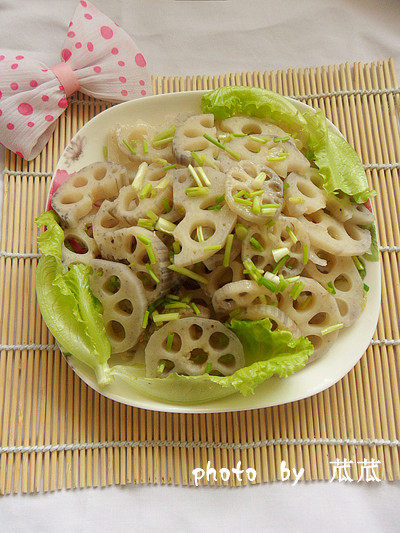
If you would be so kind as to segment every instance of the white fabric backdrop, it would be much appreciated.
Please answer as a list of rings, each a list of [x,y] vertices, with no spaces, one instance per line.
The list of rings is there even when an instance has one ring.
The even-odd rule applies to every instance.
[[[314,66],[355,60],[368,61],[393,56],[400,67],[399,3],[395,0],[388,0],[380,3],[375,0],[219,0],[95,0],[95,4],[131,34],[146,57],[151,73],[177,75],[272,69],[302,66]],[[294,488],[287,482],[240,489],[226,489],[134,486],[123,488],[92,489],[46,494],[6,497],[0,500],[0,529],[5,532],[104,531],[112,528],[116,531],[131,531],[138,527],[151,531],[258,531],[262,530],[312,532],[324,528],[328,530],[375,532],[398,531],[400,484],[358,484],[300,483]],[[0,0],[0,49],[26,53],[53,65],[59,62],[60,47],[77,0]]]

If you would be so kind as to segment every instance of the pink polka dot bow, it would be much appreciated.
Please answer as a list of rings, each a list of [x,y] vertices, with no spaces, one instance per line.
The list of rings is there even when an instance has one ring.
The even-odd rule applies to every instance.
[[[61,51],[62,62],[51,68],[36,60],[19,55],[10,57],[0,54],[0,140],[3,145],[28,160],[35,158],[46,144],[55,128],[57,118],[61,115],[67,106],[67,97],[78,90],[93,97],[110,101],[124,101],[143,96],[150,92],[149,78],[144,57],[126,32],[90,3],[82,0],[76,9]]]

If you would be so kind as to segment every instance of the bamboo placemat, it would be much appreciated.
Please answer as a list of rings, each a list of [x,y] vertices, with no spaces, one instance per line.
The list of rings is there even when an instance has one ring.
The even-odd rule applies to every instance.
[[[374,340],[357,366],[333,387],[311,398],[281,406],[245,412],[209,415],[174,415],[131,408],[106,399],[87,387],[71,370],[55,348],[53,339],[42,320],[35,300],[34,279],[38,259],[34,218],[43,210],[52,172],[61,152],[73,134],[90,118],[108,106],[81,95],[74,98],[59,123],[49,144],[35,160],[28,163],[8,152],[6,156],[0,260],[1,297],[0,352],[0,493],[49,491],[55,489],[132,483],[193,484],[192,469],[205,468],[208,460],[217,471],[222,467],[231,469],[241,460],[242,469],[253,468],[258,472],[254,483],[279,480],[281,461],[298,470],[304,468],[303,480],[331,480],[333,471],[331,462],[349,460],[349,476],[356,482],[363,473],[363,459],[380,461],[379,476],[382,480],[400,479],[399,452],[400,441],[399,352],[399,263],[400,145],[398,121],[399,93],[393,60],[367,64],[355,63],[307,69],[208,76],[153,78],[153,89],[155,94],[196,89],[210,89],[229,84],[253,85],[272,89],[322,109],[355,148],[366,166],[369,183],[379,192],[375,204],[381,248],[383,281],[381,315]],[[228,482],[217,483],[237,486],[249,483],[245,474],[241,483],[233,474]]]

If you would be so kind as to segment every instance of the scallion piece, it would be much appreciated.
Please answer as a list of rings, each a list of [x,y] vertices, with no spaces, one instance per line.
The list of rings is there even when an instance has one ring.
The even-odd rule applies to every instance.
[[[179,254],[181,250],[181,246],[178,241],[174,241],[172,244],[172,249],[174,254]]]
[[[174,337],[174,332],[170,332],[167,337],[166,345],[166,349],[169,351],[171,351]]]
[[[142,187],[143,180],[145,176],[146,172],[148,168],[148,163],[144,162],[140,164],[140,165],[134,179],[132,183],[132,187],[137,191],[141,189]]]
[[[302,291],[304,289],[305,285],[303,282],[297,281],[294,285],[290,293],[291,298],[294,300],[296,300]]]
[[[209,187],[199,186],[197,187],[187,187],[186,191],[186,195],[190,197],[192,197],[205,196],[209,194]]]
[[[250,207],[254,206],[252,201],[237,197],[234,197],[234,202],[236,203]]]
[[[225,201],[225,195],[223,194],[221,195],[216,198],[216,203],[219,204]]]
[[[233,241],[234,236],[235,235],[231,234],[229,235],[228,235],[225,247],[224,255],[223,260],[223,265],[224,267],[228,267],[229,265],[230,257]]]
[[[266,270],[263,277],[266,279],[270,280],[274,285],[278,285],[280,281],[280,278],[276,275],[271,272],[267,271]]]
[[[286,231],[293,243],[296,244],[298,240],[297,238],[289,226],[287,226],[286,229]]]
[[[248,197],[248,193],[243,188],[233,195],[234,199],[238,198],[242,198],[244,195],[244,197]]]
[[[153,280],[158,284],[160,281],[159,279],[148,264],[145,265],[146,269]]]
[[[157,324],[157,323],[164,322],[168,322],[179,319],[179,313],[177,312],[175,313],[158,313],[152,317],[154,322]]]
[[[155,228],[156,229],[165,233],[170,234],[172,235],[176,227],[176,225],[169,221],[161,217],[159,217],[157,222]]]
[[[197,236],[198,242],[204,242],[204,238],[202,226],[198,226],[196,229]]]
[[[268,161],[282,161],[286,159],[289,155],[289,153],[287,152],[281,152],[280,154],[274,155],[268,155],[266,159]]]
[[[166,177],[165,177],[157,183],[158,184],[153,187],[159,190],[164,190],[170,183],[170,178]]]
[[[276,222],[275,220],[272,220],[268,221],[265,225],[265,227],[269,228],[273,226]]]
[[[142,234],[138,234],[137,237],[143,244],[147,245],[151,244],[151,239],[148,237]]]
[[[243,261],[244,268],[245,266],[246,271],[252,279],[258,282],[261,277],[262,277],[259,271],[251,259],[248,258]]]
[[[284,137],[275,137],[273,140],[274,143],[285,142],[290,140],[290,135],[288,135]]]
[[[264,247],[261,244],[255,237],[251,237],[249,241],[252,246],[259,251],[262,252],[264,251]]]
[[[165,166],[169,164],[169,163],[166,159],[162,158],[153,158],[152,161],[153,163],[157,163],[163,166]]]
[[[210,180],[209,179],[205,173],[203,168],[198,166],[197,171],[203,181],[204,185],[206,186],[210,186],[211,184]]]
[[[162,374],[164,372],[166,364],[166,361],[162,361],[158,364],[157,369],[157,373]]]
[[[163,139],[158,140],[154,140],[154,138],[152,142],[153,147],[163,147],[172,142],[173,138],[173,136]]]
[[[128,149],[130,150],[133,155],[136,155],[136,152],[131,144],[125,139],[123,139],[123,142]]]
[[[365,292],[369,292],[370,288],[367,284],[364,283],[363,288],[364,286],[364,290]]]
[[[204,251],[216,251],[221,249],[223,247],[220,245],[209,245],[204,247]]]
[[[227,147],[221,143],[216,139],[205,133],[203,136],[205,138],[210,142],[216,146],[224,150],[225,151],[235,159],[240,161],[240,155],[235,152]]]
[[[289,183],[285,182],[283,184],[283,190],[285,190],[289,188],[290,187]]]
[[[261,189],[257,189],[259,190],[256,190],[250,193],[249,196],[250,198],[254,198],[254,197],[262,195],[265,192]]]
[[[303,245],[302,261],[303,265],[306,265],[308,261],[308,247],[307,245]]]
[[[148,144],[146,139],[144,137],[142,140],[143,153],[146,154],[148,153]]]
[[[289,202],[293,203],[294,204],[300,204],[305,202],[304,198],[299,196],[291,196],[293,197],[289,197]]]
[[[164,167],[163,166],[163,171],[167,171],[171,169],[175,169],[177,166],[177,164],[172,164],[168,165]]]
[[[249,135],[249,138],[261,144],[263,144],[267,143],[270,139],[271,138],[265,138],[257,137],[253,135]]]
[[[223,204],[215,204],[217,205],[212,205],[206,208],[208,210],[221,210],[223,206],[221,205]]]
[[[172,208],[167,198],[163,198],[162,203],[166,213],[169,213],[172,209]]]
[[[194,272],[187,268],[183,267],[177,267],[177,266],[173,264],[168,266],[169,269],[179,274],[181,274],[194,280],[199,282],[200,283],[207,284],[207,279],[202,276]]]
[[[153,138],[153,142],[156,141],[162,140],[171,137],[173,137],[175,133],[176,127],[177,126],[173,125],[168,128],[160,132]]]
[[[290,255],[290,252],[288,248],[286,247],[280,247],[282,248],[277,248],[272,250],[272,254],[275,261],[276,262],[280,261],[281,258],[287,255]]]
[[[146,310],[144,314],[143,320],[142,323],[142,327],[144,330],[147,326],[149,317],[149,310]]]
[[[247,136],[249,134],[243,133],[232,133],[233,137],[237,137],[238,138]]]
[[[200,311],[197,305],[193,302],[191,302],[190,305],[197,316],[199,316],[200,315]]]
[[[204,164],[203,158],[196,153],[197,152],[191,151],[191,155],[192,157],[200,167]]]
[[[333,332],[343,328],[345,324],[341,323],[337,323],[337,324],[330,326],[321,330],[321,335],[326,335]]]
[[[165,309],[175,309],[184,308],[188,308],[190,307],[187,303],[183,302],[171,302],[164,305]]]
[[[197,173],[193,166],[190,164],[189,163],[188,168],[190,173],[194,179],[199,188],[203,186],[203,184],[200,178]]]
[[[281,269],[284,266],[285,262],[291,257],[288,255],[286,255],[279,260],[276,265],[272,272],[273,274],[277,274]]]
[[[147,218],[139,218],[137,224],[140,227],[142,227],[150,230],[154,230],[154,222],[151,220]]]
[[[108,159],[108,148],[105,144],[103,147],[103,156],[106,162]]]
[[[254,198],[252,204],[252,210],[254,214],[258,215],[261,211],[261,202],[259,197],[257,196],[255,197]]]
[[[235,227],[235,233],[237,237],[240,241],[243,241],[246,237],[248,233],[248,232],[247,228],[243,225],[241,224],[237,224]]]
[[[332,281],[330,281],[327,285],[327,291],[332,294],[336,294],[336,291],[334,285]]]
[[[156,259],[151,244],[149,244],[145,246],[147,254],[149,258],[151,264],[155,264],[156,263]]]
[[[258,185],[256,186],[261,186],[264,182],[265,181],[267,176],[265,172],[261,171],[254,179],[254,183]]]
[[[158,219],[158,215],[153,211],[149,209],[149,210],[146,211],[146,215],[155,223],[156,223]]]
[[[144,199],[150,193],[152,188],[152,184],[149,182],[147,182],[143,187],[138,196],[139,196],[140,199]]]

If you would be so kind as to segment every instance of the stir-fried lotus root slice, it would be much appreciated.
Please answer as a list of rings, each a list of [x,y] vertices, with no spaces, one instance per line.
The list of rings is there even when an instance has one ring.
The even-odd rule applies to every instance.
[[[190,117],[181,125],[176,128],[175,135],[173,141],[173,152],[179,164],[187,165],[195,162],[190,152],[196,152],[202,158],[206,165],[213,161],[218,152],[218,148],[205,139],[203,135],[207,134],[214,138],[216,137],[216,129],[214,125],[214,114],[203,114]]]
[[[193,178],[187,170],[177,171],[177,178],[174,182],[173,187],[174,201],[177,207],[181,207],[186,211],[183,219],[176,227],[174,231],[174,238],[181,244],[181,251],[174,256],[174,264],[179,267],[184,267],[207,259],[224,247],[227,237],[231,233],[236,221],[236,215],[225,205],[219,210],[206,210],[210,206],[216,204],[216,200],[224,193],[224,174],[211,168],[205,168],[210,184],[207,195],[191,197],[186,194],[187,187],[193,186]],[[204,240],[199,239],[198,230],[200,226]]]
[[[77,225],[71,228],[66,228],[64,231],[64,241],[62,247],[62,262],[65,267],[75,262],[86,263],[100,255],[99,249],[93,236],[93,223],[94,215],[88,215],[79,221]]]
[[[170,263],[168,255],[168,249],[155,233],[143,228],[136,226],[131,227],[119,229],[115,231],[105,229],[101,234],[97,233],[97,240],[102,257],[106,259],[121,261],[128,264],[132,270],[142,283],[148,301],[153,301],[171,287],[171,272],[167,267]],[[160,282],[157,282],[153,279],[148,270],[149,266]],[[149,254],[153,253],[155,262],[151,265]],[[141,237],[151,243],[147,246],[140,238]]]
[[[90,262],[93,272],[90,278],[90,286],[95,296],[101,302],[103,309],[103,320],[107,335],[111,345],[112,353],[124,352],[131,349],[137,342],[142,332],[142,323],[147,304],[142,285],[135,275],[128,266],[118,263],[100,259],[95,259]]]
[[[232,261],[229,266],[225,267],[221,264],[214,269],[209,273],[205,275],[207,282],[203,288],[204,291],[211,299],[217,290],[229,283],[239,281],[244,279],[243,268],[244,270],[243,264],[239,261]]]
[[[374,214],[363,204],[353,204],[347,199],[339,198],[334,195],[327,195],[326,207],[325,211],[341,222],[351,221],[354,224],[367,226],[374,222]]]
[[[305,229],[301,222],[295,218],[282,216],[278,218],[272,228],[254,227],[250,228],[242,246],[242,259],[250,258],[258,268],[273,270],[276,264],[272,251],[282,248],[287,248],[290,257],[284,264],[279,273],[285,277],[299,275],[304,270],[303,259],[303,246],[306,246],[308,251],[310,248],[310,243],[309,238]]]
[[[314,173],[309,175],[301,176],[299,174],[292,172],[287,177],[285,181],[286,184],[284,194],[284,212],[293,217],[301,216],[305,213],[310,214],[326,207],[326,192],[320,188],[321,183],[321,179],[316,177]]]
[[[342,256],[348,256],[361,255],[365,253],[370,249],[371,243],[371,235],[369,230],[361,228],[350,220],[346,222],[342,223],[323,211],[323,209],[309,215],[306,214],[299,218],[307,230],[310,240],[311,245],[316,249],[326,251],[330,253]]]
[[[260,320],[267,318],[271,321],[272,325],[271,331],[277,330],[283,330],[291,332],[294,338],[298,338],[301,336],[301,332],[294,321],[285,313],[280,309],[275,306],[261,304],[250,307],[242,311],[237,317],[241,320]]]
[[[164,126],[154,126],[140,121],[132,125],[119,125],[111,129],[108,138],[108,158],[119,162],[131,168],[133,162],[145,161],[151,163],[153,159],[160,158],[171,162],[173,161],[172,142],[161,143],[155,147],[152,141],[157,134],[164,129]]]
[[[245,136],[235,137],[230,140],[226,144],[227,147],[239,156],[241,160],[250,160],[257,164],[266,164],[275,170],[279,176],[286,177],[287,173],[291,171],[304,172],[311,166],[306,157],[298,150],[295,144],[292,140],[284,141],[279,141],[279,139],[286,139],[288,136],[283,130],[276,126],[265,122],[260,119],[247,117],[233,117],[221,121],[220,127],[223,131],[236,134],[245,134]],[[221,152],[218,159],[222,169],[226,171],[235,163],[235,156],[226,152]]]
[[[118,195],[119,189],[128,183],[128,177],[125,168],[115,163],[99,162],[85,167],[73,175],[59,187],[52,197],[52,206],[67,226],[76,226],[79,221],[86,216],[97,211],[98,205],[105,199],[115,198]]]
[[[112,212],[115,217],[127,225],[136,225],[139,218],[147,218],[147,211],[150,210],[154,212],[158,215],[162,215],[166,212],[165,201],[167,200],[169,205],[172,206],[172,189],[173,175],[172,171],[165,172],[157,165],[150,165],[146,171],[143,186],[147,183],[151,183],[152,188],[148,195],[144,198],[140,198],[140,190],[138,191],[130,185],[122,188],[119,192],[118,197],[114,200],[113,205]],[[155,195],[151,196],[151,190],[157,191]]]
[[[215,311],[218,313],[227,313],[238,308],[248,308],[254,305],[261,304],[267,304],[276,303],[276,295],[253,280],[242,280],[226,284],[216,291],[212,299],[212,303]]]
[[[228,205],[231,210],[243,219],[257,224],[261,224],[280,213],[283,199],[283,185],[282,181],[276,173],[266,166],[256,165],[248,161],[244,161],[231,168],[227,175],[225,186],[225,198]],[[262,190],[262,194],[250,197],[243,195],[237,196],[241,191],[245,191],[249,195]],[[264,172],[267,177],[262,183],[255,179],[261,172]],[[257,210],[253,204],[257,198],[260,206]],[[273,207],[266,207],[268,203]],[[262,210],[264,205],[267,211]]]
[[[244,357],[242,345],[235,334],[218,321],[194,317],[177,320],[170,322],[155,332],[150,338],[145,351],[146,363],[146,376],[151,377],[165,377],[171,372],[187,375],[200,375],[205,373],[206,369],[213,375],[230,375],[240,368],[244,366]],[[173,333],[172,346],[168,339]]]
[[[316,281],[312,279],[304,277],[300,277],[300,282],[304,283],[304,288],[295,301],[291,296],[292,284],[281,295],[280,307],[298,326],[303,336],[308,338],[312,343],[314,347],[313,360],[325,353],[336,339],[338,335],[338,330],[322,335],[321,330],[335,324],[341,323],[341,316],[335,298],[328,292]]]
[[[356,267],[351,257],[339,257],[331,254],[321,253],[326,258],[327,264],[325,267],[317,266],[310,261],[307,265],[305,269],[306,274],[319,282],[323,287],[332,289],[327,284],[333,285],[336,292],[333,296],[337,303],[341,317],[340,321],[347,327],[354,323],[360,315],[362,311],[363,297],[363,283]]]

